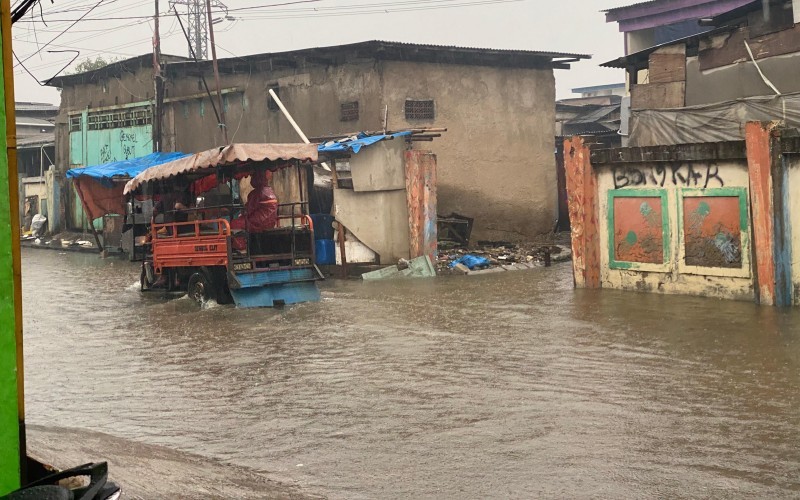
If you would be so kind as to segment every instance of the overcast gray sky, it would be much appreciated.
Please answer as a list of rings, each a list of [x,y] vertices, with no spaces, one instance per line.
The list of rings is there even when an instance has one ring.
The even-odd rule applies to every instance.
[[[631,0],[563,0],[559,2],[544,0],[326,0],[297,2],[293,5],[261,7],[292,0],[223,0],[234,20],[225,20],[215,25],[219,58],[378,39],[395,41],[481,47],[553,51],[589,54],[594,58],[573,65],[572,70],[556,70],[557,94],[559,98],[570,97],[571,88],[625,81],[622,71],[597,67],[600,63],[623,55],[623,42],[615,24],[606,24],[601,10],[635,2]],[[88,57],[129,57],[151,52],[153,23],[154,1],[130,0],[75,0],[42,0],[43,17],[38,9],[14,26],[14,52],[38,81],[52,77],[75,53],[50,53],[51,50],[80,50],[78,62]],[[41,86],[18,64],[15,70],[16,101],[60,102],[57,90]],[[174,15],[166,15],[161,22],[163,53],[188,56],[187,43]],[[167,12],[170,0],[160,0],[161,12]],[[185,20],[186,5],[178,7]],[[70,25],[83,15],[85,20]]]

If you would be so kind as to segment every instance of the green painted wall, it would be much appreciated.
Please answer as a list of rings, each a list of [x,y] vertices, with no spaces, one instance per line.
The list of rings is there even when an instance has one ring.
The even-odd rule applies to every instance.
[[[11,209],[9,201],[9,185],[6,134],[6,113],[3,86],[0,84],[0,128],[3,132],[0,136],[0,496],[19,487],[20,475],[20,444],[17,381],[16,326],[12,246],[20,243],[12,239],[11,224]]]
[[[153,152],[152,135],[152,125],[131,126],[122,128],[113,128],[98,130],[87,130],[88,112],[83,112],[81,119],[81,130],[70,132],[70,149],[69,154],[71,167],[80,166],[91,166],[148,155]],[[88,222],[83,210],[82,203],[73,188],[71,208],[68,218],[69,225],[73,228],[88,228]],[[102,230],[102,219],[97,219],[93,224],[97,230]]]
[[[87,130],[85,140],[82,131],[75,131],[70,133],[70,163],[74,165],[91,166],[144,156],[153,152],[152,137],[152,125],[143,125],[121,128],[116,128],[100,130]],[[84,142],[86,146],[86,152],[83,147]]]

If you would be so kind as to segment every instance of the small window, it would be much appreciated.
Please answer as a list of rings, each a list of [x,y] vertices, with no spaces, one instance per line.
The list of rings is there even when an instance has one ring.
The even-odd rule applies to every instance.
[[[341,104],[341,114],[340,121],[344,122],[351,121],[357,121],[359,118],[359,101],[353,102],[347,102]]]
[[[405,100],[405,116],[407,120],[433,120],[435,117],[435,111],[434,100]]]
[[[280,108],[272,97],[268,92],[267,95],[267,102],[269,110],[279,110]],[[280,90],[278,85],[271,85],[267,88],[273,90],[276,95],[280,98]]]

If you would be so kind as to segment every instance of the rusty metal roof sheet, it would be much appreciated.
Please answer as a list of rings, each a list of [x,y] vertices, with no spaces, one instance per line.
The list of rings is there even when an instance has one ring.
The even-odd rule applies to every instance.
[[[132,192],[145,183],[153,181],[166,179],[180,175],[214,168],[240,164],[249,161],[257,162],[266,161],[295,160],[316,162],[318,158],[318,145],[297,143],[283,144],[273,144],[262,143],[258,144],[232,144],[228,146],[215,148],[149,168],[139,174],[128,182],[123,190],[125,194]]]

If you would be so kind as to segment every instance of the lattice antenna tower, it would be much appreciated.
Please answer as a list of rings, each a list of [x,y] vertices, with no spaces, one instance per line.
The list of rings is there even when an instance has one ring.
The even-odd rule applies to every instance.
[[[187,27],[188,37],[189,57],[195,56],[199,60],[208,59],[208,17],[206,11],[206,0],[171,0],[169,5],[186,5],[188,17]],[[218,0],[211,0],[212,7],[220,8],[227,13],[227,7]]]

